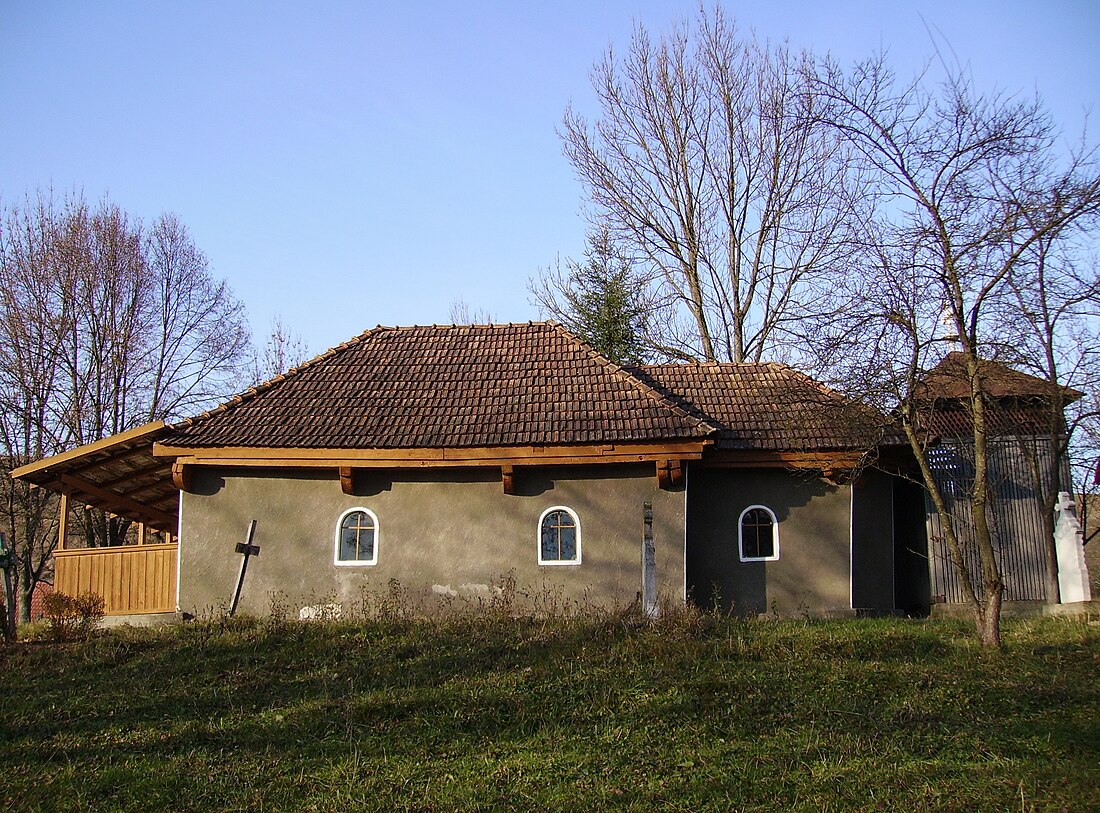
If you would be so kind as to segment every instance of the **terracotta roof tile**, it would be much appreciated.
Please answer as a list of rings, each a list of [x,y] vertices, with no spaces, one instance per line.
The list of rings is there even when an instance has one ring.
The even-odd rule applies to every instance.
[[[985,394],[997,398],[1043,398],[1051,396],[1051,387],[1048,381],[1028,374],[991,360],[980,360]],[[958,351],[950,353],[924,377],[924,381],[914,388],[913,396],[919,400],[946,399],[957,399],[969,397],[970,382],[966,364],[966,355]],[[1074,401],[1082,397],[1084,393],[1068,387],[1058,387],[1067,403]]]
[[[715,437],[715,446],[720,449],[757,449],[783,451],[865,448],[870,445],[881,425],[882,417],[859,407],[839,394],[788,366],[774,363],[711,364],[652,365],[631,369],[639,378],[668,392],[696,415],[705,416],[720,428]]]
[[[554,322],[504,325],[375,328],[281,376],[248,391],[215,410],[176,425],[164,444],[191,447],[242,446],[297,448],[449,448],[506,445],[576,444],[704,438],[716,430],[703,414],[618,367]]]

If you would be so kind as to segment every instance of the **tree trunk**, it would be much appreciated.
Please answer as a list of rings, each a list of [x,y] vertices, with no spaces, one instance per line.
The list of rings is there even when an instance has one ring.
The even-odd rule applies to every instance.
[[[31,612],[34,589],[36,585],[32,584],[29,587],[24,585],[20,591],[21,597],[19,608],[19,621],[22,623],[28,623],[31,619]]]
[[[1000,626],[1000,622],[1003,588],[1002,584],[998,583],[987,591],[983,598],[975,607],[975,620],[979,641],[985,647],[1000,648],[1002,644]]]
[[[989,479],[985,398],[983,391],[983,379],[979,369],[979,360],[973,352],[967,352],[967,368],[970,379],[970,416],[972,425],[974,448],[974,473],[971,502],[974,537],[980,559],[982,586],[976,606],[979,639],[984,646],[1000,647],[1000,629],[999,620],[1004,584],[1003,578],[994,548],[989,519]]]

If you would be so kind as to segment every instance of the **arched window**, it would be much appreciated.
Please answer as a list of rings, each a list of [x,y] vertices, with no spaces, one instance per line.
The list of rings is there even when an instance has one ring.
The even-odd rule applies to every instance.
[[[565,506],[557,506],[548,509],[540,515],[538,537],[538,561],[540,565],[576,565],[581,563],[581,530],[579,520],[575,512]]]
[[[775,561],[779,559],[779,541],[778,522],[773,512],[765,506],[754,505],[745,509],[741,514],[739,520],[739,553],[741,561]]]
[[[365,508],[354,508],[344,512],[340,517],[336,529],[334,564],[338,566],[358,566],[373,565],[377,563],[378,543],[378,520],[373,512]]]

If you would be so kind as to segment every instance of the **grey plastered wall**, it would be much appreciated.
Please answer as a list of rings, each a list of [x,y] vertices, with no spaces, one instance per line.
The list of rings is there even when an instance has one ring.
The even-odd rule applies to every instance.
[[[774,611],[789,615],[800,613],[821,614],[850,612],[850,486],[836,486],[812,475],[781,469],[721,469],[693,465],[688,472],[688,585],[695,603],[747,615]],[[773,562],[740,562],[738,548],[738,521],[742,511],[753,504],[770,508],[779,520],[780,559]]]
[[[233,548],[244,539],[249,520],[258,519],[255,540],[262,552],[250,561],[239,610],[262,615],[271,610],[273,595],[288,602],[293,613],[301,606],[334,600],[349,608],[362,598],[362,589],[384,594],[391,579],[397,579],[427,611],[447,593],[456,601],[486,599],[490,583],[513,572],[518,588],[581,603],[624,605],[636,599],[641,583],[642,502],[653,501],[659,593],[682,602],[684,598],[684,492],[659,490],[652,464],[516,469],[514,496],[503,493],[499,470],[391,470],[357,473],[356,496],[343,495],[335,472],[237,471],[202,469],[196,472],[193,491],[182,496],[180,607],[185,612],[210,612],[229,606],[241,559]],[[536,525],[544,509],[564,505],[576,511],[581,523],[582,564],[575,566],[538,566]],[[357,507],[369,508],[378,518],[378,564],[364,567],[338,567],[333,564],[336,522],[344,510]]]

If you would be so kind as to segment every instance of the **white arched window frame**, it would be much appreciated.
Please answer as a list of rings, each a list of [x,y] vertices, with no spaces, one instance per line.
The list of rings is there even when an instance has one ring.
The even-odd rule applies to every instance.
[[[343,512],[337,520],[334,541],[334,564],[339,567],[351,567],[372,566],[377,563],[380,536],[378,519],[374,512],[364,507],[354,507]],[[364,515],[370,523],[362,523],[362,517],[354,517],[360,521],[353,525],[349,524],[348,531],[355,533],[355,542],[356,558],[347,558],[343,556],[344,552],[343,540],[345,528],[345,521],[351,519],[355,515]],[[358,553],[362,546],[362,538],[367,530],[371,532],[370,557],[359,557]]]
[[[540,515],[536,531],[536,543],[539,565],[558,566],[581,565],[582,541],[581,523],[575,511],[566,506],[551,506]],[[571,525],[563,521],[563,514],[571,521]],[[573,556],[569,557],[571,551]]]
[[[780,557],[779,523],[773,511],[765,505],[750,505],[741,512],[738,521],[738,537],[739,557],[741,562],[777,561]],[[765,546],[766,539],[761,538],[765,523],[761,522],[761,514],[766,516],[770,525],[770,555],[758,555]],[[750,537],[746,540],[746,523],[749,527]]]

